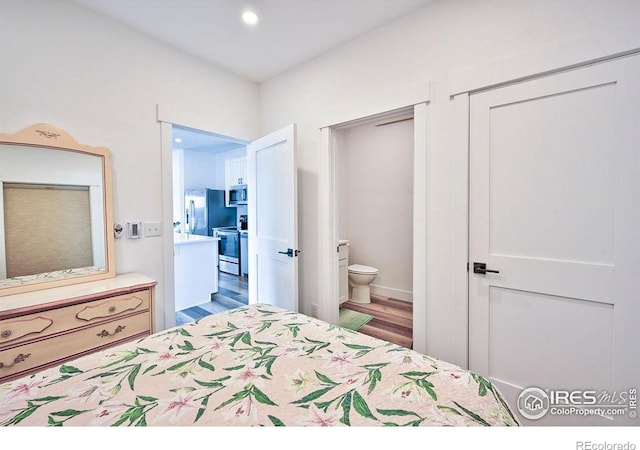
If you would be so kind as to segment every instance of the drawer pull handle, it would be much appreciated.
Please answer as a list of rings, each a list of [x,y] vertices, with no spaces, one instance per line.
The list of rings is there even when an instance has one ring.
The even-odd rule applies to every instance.
[[[116,312],[116,307],[114,306],[110,306],[112,307],[109,307],[108,311],[109,313],[113,313]]]
[[[123,331],[126,327],[127,326],[118,325],[114,331],[113,333],[110,333],[105,329],[101,332],[96,335],[99,337],[108,337],[113,336]]]
[[[32,354],[27,354],[19,353],[14,359],[12,363],[7,365],[1,362],[0,363],[0,369],[9,368],[10,368],[16,364],[21,363],[19,362],[23,362]]]
[[[0,335],[1,338],[5,339],[10,337],[12,333],[11,332],[10,330],[4,330],[6,331],[2,331],[2,333]]]

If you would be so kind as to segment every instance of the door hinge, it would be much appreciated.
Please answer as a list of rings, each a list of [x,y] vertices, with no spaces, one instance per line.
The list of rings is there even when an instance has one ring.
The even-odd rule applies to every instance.
[[[467,272],[469,272],[470,266],[469,262],[467,262],[466,266]]]

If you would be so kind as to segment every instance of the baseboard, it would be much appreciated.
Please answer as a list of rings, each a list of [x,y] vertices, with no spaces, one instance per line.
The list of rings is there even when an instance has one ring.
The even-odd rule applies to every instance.
[[[413,292],[382,286],[371,284],[370,287],[371,293],[380,296],[392,298],[408,302],[413,303]]]

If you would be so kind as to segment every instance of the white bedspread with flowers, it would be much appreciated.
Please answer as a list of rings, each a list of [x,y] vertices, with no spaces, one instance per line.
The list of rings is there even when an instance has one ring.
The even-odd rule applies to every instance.
[[[262,304],[249,306],[206,317],[196,322],[162,331],[148,337],[81,358],[27,377],[0,385],[0,425],[142,426],[340,426],[519,425],[498,391],[487,379],[453,365],[396,345],[326,323],[305,315]]]

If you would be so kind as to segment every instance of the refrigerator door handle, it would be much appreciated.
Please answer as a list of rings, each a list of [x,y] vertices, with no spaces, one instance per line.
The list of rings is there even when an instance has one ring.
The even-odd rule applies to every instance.
[[[189,223],[189,232],[193,234],[195,223],[194,216],[195,204],[194,200],[190,200],[189,211],[189,216],[190,214],[192,220]]]

